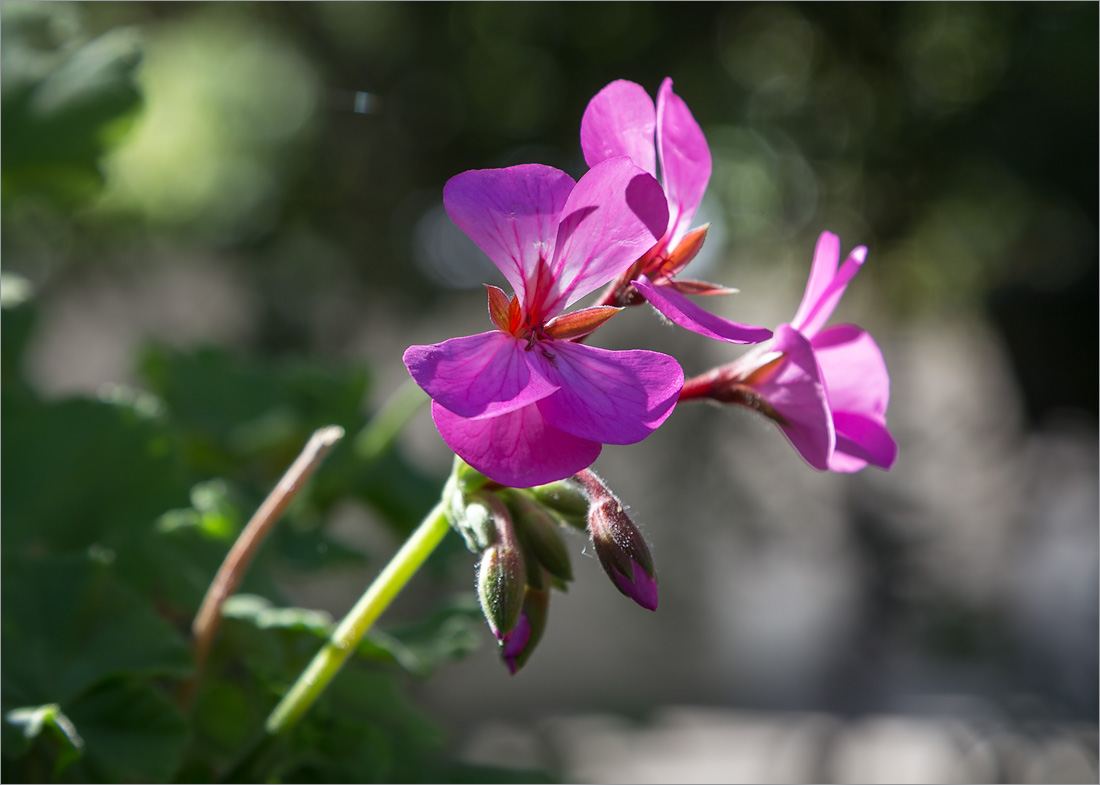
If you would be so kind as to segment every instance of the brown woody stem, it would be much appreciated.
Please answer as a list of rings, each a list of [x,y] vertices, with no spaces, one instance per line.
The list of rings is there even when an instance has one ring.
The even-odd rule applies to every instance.
[[[220,625],[222,604],[237,590],[259,548],[281,515],[321,462],[344,435],[344,429],[338,426],[327,426],[316,431],[297,458],[257,510],[234,543],[209,587],[192,625],[195,666],[194,676],[186,691],[185,703],[189,701],[194,688],[201,678],[206,661]]]

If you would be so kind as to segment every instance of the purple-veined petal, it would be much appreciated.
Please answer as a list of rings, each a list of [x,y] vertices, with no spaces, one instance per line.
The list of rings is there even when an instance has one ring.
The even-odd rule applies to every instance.
[[[869,463],[884,469],[890,469],[897,457],[897,445],[882,419],[856,413],[842,412],[834,412],[834,421],[836,432],[836,448],[829,462],[829,469],[838,472],[850,473],[861,470]]]
[[[800,454],[812,467],[823,471],[829,469],[829,460],[835,447],[835,433],[831,414],[813,350],[808,340],[789,325],[785,324],[776,328],[773,342],[761,356],[772,357],[777,352],[783,354],[784,360],[772,374],[755,384],[753,389],[788,422],[778,424],[784,434]]]
[[[655,179],[634,165],[629,158],[619,157],[601,162],[584,175],[570,194],[562,213],[551,264],[552,292],[540,310],[545,316],[552,316],[580,298],[609,282],[652,247],[665,231],[668,217],[667,204],[663,191]]]
[[[452,412],[463,417],[495,416],[530,404],[555,392],[558,386],[541,375],[539,367],[531,364],[531,353],[526,351],[524,342],[498,330],[457,338],[433,345],[413,345],[406,350],[403,359],[414,380],[436,401]]]
[[[890,379],[881,351],[870,334],[853,325],[845,324],[831,327],[819,333],[811,340],[828,394],[830,406],[835,415],[840,412],[851,412],[880,417],[885,415],[889,400]]]
[[[657,146],[661,164],[661,177],[669,204],[669,246],[674,248],[687,231],[702,200],[712,172],[712,158],[704,135],[684,101],[672,91],[672,79],[666,78],[659,89],[657,101]]]
[[[603,449],[600,443],[568,434],[548,424],[534,404],[494,417],[471,419],[454,414],[433,401],[432,416],[440,435],[452,450],[471,466],[498,483],[513,487],[529,487],[564,479],[591,465]]]
[[[642,275],[634,283],[635,287],[662,314],[676,324],[701,335],[727,342],[739,344],[752,344],[761,342],[771,337],[773,332],[765,328],[740,324],[725,319],[709,312],[702,308],[672,287],[655,287],[646,275]]]
[[[847,285],[859,270],[866,258],[867,249],[861,246],[854,249],[838,271],[837,266],[840,256],[840,242],[837,236],[829,232],[823,232],[818,241],[806,290],[795,317],[790,324],[810,339],[819,332],[831,316],[844,293]]]
[[[560,388],[557,392],[535,404],[550,424],[575,436],[608,444],[631,444],[643,440],[670,415],[684,381],[683,372],[676,360],[666,355],[645,350],[611,351],[570,342],[554,341],[543,344],[555,356],[548,358],[541,353],[533,353],[543,365],[542,372]]]
[[[526,281],[536,274],[540,257],[548,262],[552,257],[560,217],[575,183],[569,175],[549,166],[530,164],[501,169],[471,170],[452,177],[443,188],[444,205],[449,216],[489,257],[503,274],[521,301],[525,302]]]
[[[653,101],[643,87],[633,82],[618,80],[607,85],[591,99],[582,118],[581,127],[581,144],[586,162],[590,168],[607,159],[622,156],[630,157],[635,164],[650,174],[656,177],[656,163],[654,140],[656,119]]]

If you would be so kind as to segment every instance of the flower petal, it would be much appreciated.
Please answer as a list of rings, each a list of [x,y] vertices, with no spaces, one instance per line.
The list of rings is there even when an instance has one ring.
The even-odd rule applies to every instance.
[[[672,91],[672,79],[666,78],[659,89],[657,101],[657,146],[661,164],[661,177],[668,201],[670,217],[668,230],[670,247],[674,248],[687,231],[702,200],[712,172],[712,158],[704,135],[684,101]]]
[[[790,324],[809,338],[814,337],[829,319],[843,295],[847,285],[859,270],[866,258],[867,249],[861,246],[854,249],[838,271],[837,266],[840,255],[839,237],[829,232],[823,232],[818,241],[809,280],[797,313]]]
[[[550,424],[575,436],[608,444],[631,444],[643,440],[670,415],[684,381],[683,372],[676,360],[664,354],[644,350],[612,351],[557,340],[548,346],[554,358],[538,354],[538,361],[543,364],[542,373],[560,387],[556,393],[540,400],[536,406]]]
[[[817,303],[826,288],[836,275],[840,254],[840,241],[837,235],[827,231],[821,233],[816,246],[809,277],[803,297],[795,316],[790,323],[799,330],[812,309]]]
[[[539,367],[531,364],[532,353],[525,351],[525,343],[498,330],[457,338],[433,345],[415,345],[406,350],[403,359],[414,380],[436,401],[461,417],[494,416],[523,407],[555,392],[558,386],[540,374]]]
[[[883,418],[888,407],[890,384],[889,375],[880,349],[870,334],[853,325],[847,324],[831,327],[819,333],[811,340],[829,397],[830,407],[834,413],[850,412]]]
[[[547,298],[543,313],[551,317],[580,298],[610,281],[650,249],[665,232],[668,216],[667,205],[663,191],[655,179],[634,165],[629,158],[617,157],[599,163],[583,176],[571,193],[564,208],[555,244],[551,273],[554,295]]]
[[[656,161],[654,145],[656,118],[653,101],[644,88],[634,82],[619,79],[607,85],[591,99],[582,118],[581,127],[581,144],[587,164],[592,167],[610,157],[629,156],[637,166],[656,177]]]
[[[443,439],[453,451],[474,468],[498,483],[513,487],[529,487],[564,479],[591,465],[602,450],[602,444],[565,433],[548,424],[534,404],[495,417],[472,419],[460,417],[432,401],[432,417]]]
[[[890,469],[896,459],[898,449],[896,443],[883,421],[855,413],[835,412],[834,419],[837,440],[836,449],[829,462],[829,470],[848,473],[859,471],[869,463],[884,469]]]
[[[489,257],[502,273],[523,303],[526,281],[537,273],[539,259],[549,260],[553,256],[554,243],[560,217],[575,183],[570,176],[549,166],[530,164],[501,169],[471,170],[452,177],[443,188],[443,200],[448,215]]]
[[[829,469],[829,460],[835,447],[836,438],[831,414],[813,350],[808,340],[789,325],[785,324],[776,328],[774,339],[767,352],[759,355],[770,358],[777,352],[783,353],[784,361],[776,370],[753,387],[788,423],[778,425],[795,448],[812,467],[823,471]],[[750,375],[751,364],[743,373]]]
[[[749,344],[758,343],[771,337],[772,332],[764,328],[735,323],[713,314],[700,307],[683,294],[668,286],[657,287],[644,275],[634,282],[635,286],[657,310],[677,325],[702,335],[726,342],[741,344]]]

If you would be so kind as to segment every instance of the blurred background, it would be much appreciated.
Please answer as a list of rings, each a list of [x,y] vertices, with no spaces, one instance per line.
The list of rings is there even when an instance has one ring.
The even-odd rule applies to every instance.
[[[612,79],[630,78],[654,93],[667,75],[701,124],[714,156],[714,173],[699,219],[712,229],[690,275],[741,289],[711,307],[738,321],[773,326],[794,316],[820,231],[869,248],[868,261],[834,316],[873,332],[893,378],[889,423],[901,449],[893,471],[827,476],[805,466],[773,425],[746,412],[687,404],[642,445],[606,448],[596,465],[650,539],[660,576],[661,609],[650,615],[615,592],[581,537],[571,539],[576,584],[553,598],[549,630],[524,671],[509,678],[476,611],[433,669],[392,679],[435,733],[434,750],[476,772],[496,767],[513,777],[602,782],[1097,781],[1098,635],[1097,265],[1098,11],[1096,4],[790,4],[6,3],[2,19],[2,182],[5,615],[33,618],[17,606],[39,559],[83,554],[156,603],[156,616],[182,631],[231,538],[315,427],[336,421],[350,436],[318,474],[313,500],[297,505],[250,588],[273,603],[342,616],[437,495],[452,459],[422,408],[383,458],[366,459],[356,433],[408,377],[399,357],[407,346],[487,330],[483,284],[501,276],[444,214],[440,189],[461,170],[537,162],[584,174],[578,129],[587,100]],[[657,349],[677,356],[689,375],[731,360],[740,350],[670,327],[639,307],[600,330],[601,347]],[[417,621],[441,602],[472,597],[474,559],[454,536],[381,626]],[[95,769],[91,744],[80,776],[128,779],[199,776],[199,770]],[[39,634],[5,621],[4,664]],[[417,777],[397,767],[347,770],[346,779]],[[9,687],[4,708],[62,699]],[[88,709],[88,679],[71,684],[72,700]],[[340,776],[299,766],[287,779]],[[153,523],[162,542],[153,558],[144,549]],[[170,749],[187,766],[187,742]]]

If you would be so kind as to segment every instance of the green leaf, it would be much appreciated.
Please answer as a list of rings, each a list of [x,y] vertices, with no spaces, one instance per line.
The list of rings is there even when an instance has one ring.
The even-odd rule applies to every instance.
[[[187,497],[179,451],[171,431],[161,420],[149,417],[134,407],[77,399],[49,404],[3,391],[0,403],[4,426],[0,435],[3,454],[10,458],[5,468],[5,488],[0,500],[4,526],[0,529],[5,555],[20,553],[53,553],[81,551],[97,543],[118,551],[146,543],[155,519],[167,509],[180,506]]]
[[[340,371],[317,368],[301,362],[265,362],[234,356],[221,349],[207,347],[185,353],[154,345],[142,352],[139,369],[153,392],[159,396],[194,439],[205,441],[211,449],[237,459],[280,450],[290,452],[278,465],[284,469],[315,429],[333,423],[356,431],[363,418],[360,410],[367,383],[366,371],[359,369]]]
[[[141,43],[135,28],[115,28],[90,41],[83,32],[78,9],[64,5],[43,8],[34,3],[7,3],[0,24],[3,89],[0,117],[0,168],[5,202],[28,193],[44,195],[66,205],[91,197],[104,182],[98,166],[100,156],[124,135],[142,103],[135,75],[141,59]]]
[[[129,679],[117,679],[101,684],[65,705],[67,712],[81,732],[85,742],[85,755],[78,765],[88,780],[102,782],[163,782],[171,780],[179,767],[188,737],[186,721],[174,703],[159,689],[149,684]]]
[[[178,633],[153,612],[149,604],[116,578],[110,552],[100,550],[96,554],[53,556],[4,560],[2,586],[7,600],[3,605],[3,686],[6,705],[61,704],[107,678],[122,675],[186,677],[191,673],[191,652]]]
[[[7,735],[9,727],[19,728],[22,743],[16,754],[25,756],[38,741],[46,750],[42,752],[47,762],[41,767],[51,769],[51,779],[55,779],[83,754],[84,742],[72,722],[61,710],[57,704],[47,704],[40,706],[19,708],[8,711],[5,715],[5,754],[9,755],[14,751]],[[39,768],[38,762],[26,761],[31,768]]]

